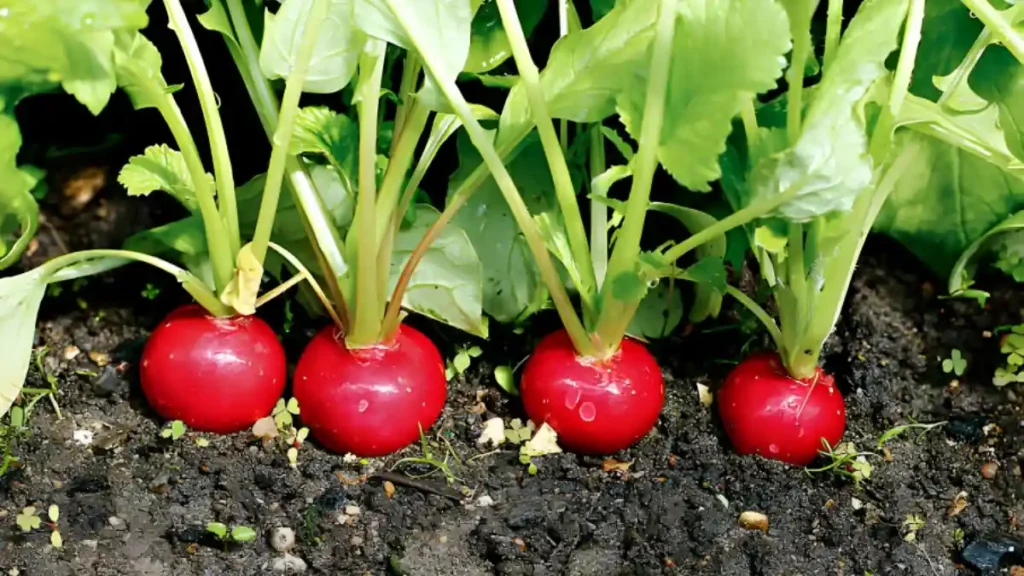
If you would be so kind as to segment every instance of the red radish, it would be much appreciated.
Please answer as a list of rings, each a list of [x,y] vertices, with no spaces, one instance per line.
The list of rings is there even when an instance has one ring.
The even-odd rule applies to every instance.
[[[424,432],[435,423],[444,406],[447,386],[442,358],[436,348],[426,336],[409,326],[401,325],[393,342],[366,348],[349,350],[333,325],[325,328],[308,344],[299,361],[293,379],[293,393],[299,404],[303,424],[309,427],[311,434],[329,450],[338,453],[351,453],[361,456],[380,456],[392,453],[418,440],[421,428]]]
[[[737,452],[741,454],[757,454],[801,467],[811,462],[823,447],[822,438],[834,447],[840,441],[845,431],[845,405],[832,376],[817,368],[813,378],[798,380],[789,375],[779,356],[773,352],[763,352],[751,356],[740,364],[729,374],[717,395],[716,401],[725,429]]]
[[[623,340],[619,350],[604,362],[583,359],[577,353],[567,333],[561,330],[543,338],[524,367],[520,390],[525,409],[531,420],[538,424],[546,422],[558,433],[559,444],[572,452],[590,454],[611,454],[632,445],[648,433],[656,423],[664,401],[664,382],[660,368],[653,357],[641,343],[630,339]]]
[[[161,323],[147,341],[142,356],[140,373],[142,389],[152,407],[166,420],[180,420],[193,430],[224,434],[240,431],[249,427],[258,419],[269,414],[282,394],[286,383],[286,363],[284,351],[273,330],[262,320],[253,316],[216,318],[197,305],[187,305],[174,310]]]

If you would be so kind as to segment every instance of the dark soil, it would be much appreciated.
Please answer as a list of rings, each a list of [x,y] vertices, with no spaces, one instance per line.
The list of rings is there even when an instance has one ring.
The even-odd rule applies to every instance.
[[[493,385],[493,365],[518,363],[530,342],[498,336],[465,376],[451,382],[447,409],[430,433],[434,457],[448,456],[455,479],[449,489],[442,473],[410,483],[403,474],[430,471],[415,467],[398,467],[390,498],[380,478],[402,457],[423,456],[418,445],[386,460],[351,461],[326,453],[311,442],[302,447],[294,470],[281,449],[265,449],[246,434],[208,438],[210,446],[199,448],[192,433],[174,442],[160,437],[161,424],[147,408],[133,370],[144,337],[174,302],[170,293],[152,303],[132,304],[141,280],[136,269],[102,281],[49,304],[39,328],[39,344],[50,347],[42,365],[58,380],[62,420],[45,399],[30,414],[31,435],[15,445],[20,464],[0,480],[0,566],[3,574],[52,575],[248,575],[269,571],[280,556],[268,542],[274,528],[289,527],[297,533],[296,554],[313,574],[514,575],[726,574],[755,575],[972,574],[986,561],[975,553],[983,543],[1018,547],[1023,538],[1024,403],[1020,389],[995,389],[989,381],[999,361],[997,337],[982,334],[1002,324],[1020,321],[1021,294],[1010,287],[996,292],[984,312],[972,303],[939,299],[940,286],[890,243],[874,243],[858,272],[843,319],[827,351],[826,368],[835,374],[848,402],[848,438],[863,450],[877,452],[878,437],[898,424],[950,421],[918,439],[912,430],[887,442],[888,457],[872,457],[873,473],[860,487],[833,473],[811,474],[769,460],[734,455],[712,410],[699,403],[696,385],[718,383],[749,338],[735,329],[703,334],[704,325],[653,347],[665,370],[669,398],[655,432],[615,460],[633,463],[626,473],[603,471],[603,460],[564,454],[537,459],[538,473],[531,477],[511,445],[490,453],[475,446],[483,420],[519,417],[518,404]],[[14,519],[26,505],[43,511],[57,503],[64,548],[51,548],[47,525],[23,536]],[[203,533],[210,521],[253,527],[260,535],[253,543],[223,547]],[[969,359],[958,387],[939,366],[955,347]],[[763,512],[771,522],[767,533],[743,528],[736,522],[743,511]],[[299,349],[310,327],[296,325],[286,339],[289,349]],[[460,342],[427,327],[447,355]],[[111,353],[111,364],[98,368],[87,352]],[[909,514],[924,520],[911,541],[907,539]],[[88,447],[73,440],[76,429],[94,432]],[[951,517],[950,504],[965,491],[967,506]],[[1010,552],[997,572],[1024,561]],[[45,386],[43,376],[33,369],[28,385]],[[988,462],[999,464],[990,480],[981,473]],[[73,344],[83,353],[65,361],[65,349]],[[718,325],[736,322],[725,313]]]

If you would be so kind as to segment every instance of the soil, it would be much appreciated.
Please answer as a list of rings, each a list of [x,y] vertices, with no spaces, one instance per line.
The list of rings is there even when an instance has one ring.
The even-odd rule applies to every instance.
[[[1022,293],[1010,285],[996,290],[984,311],[974,303],[940,299],[941,284],[895,245],[875,240],[858,270],[843,318],[826,351],[825,367],[835,375],[848,405],[848,439],[867,452],[874,470],[860,485],[832,472],[813,474],[769,460],[733,454],[713,411],[699,402],[697,383],[715,386],[747,347],[764,346],[763,337],[712,328],[739,325],[731,309],[717,321],[652,345],[666,375],[667,402],[657,428],[634,448],[614,456],[628,471],[606,471],[603,459],[562,454],[537,458],[538,473],[531,476],[510,444],[494,451],[477,447],[482,422],[491,417],[522,418],[517,402],[494,386],[492,367],[522,360],[531,342],[513,335],[496,335],[466,373],[452,380],[445,414],[428,434],[432,456],[450,462],[451,485],[440,472],[414,481],[406,477],[432,471],[429,467],[395,464],[403,457],[423,457],[419,445],[387,459],[360,461],[326,453],[311,441],[302,446],[294,469],[281,448],[266,448],[246,433],[225,437],[202,435],[210,444],[200,448],[191,432],[175,441],[160,437],[161,424],[145,404],[133,369],[146,334],[177,301],[171,286],[153,301],[133,297],[149,280],[135,268],[48,300],[38,331],[38,345],[50,348],[41,363],[58,384],[61,419],[44,398],[30,414],[30,434],[14,446],[20,462],[0,482],[0,573],[30,575],[247,575],[271,571],[282,556],[269,543],[275,528],[292,528],[298,537],[293,551],[311,574],[546,575],[720,574],[725,575],[981,574],[987,560],[975,553],[983,547],[1015,546],[990,573],[1006,572],[1017,562],[1023,531],[1024,389],[995,389],[989,381],[999,359],[997,337],[983,333],[1021,319]],[[28,505],[43,511],[58,504],[63,548],[51,548],[49,526],[22,535],[14,518]],[[259,535],[254,542],[224,546],[204,531],[210,521],[253,527]],[[317,324],[298,318],[284,338],[292,359]],[[949,422],[923,435],[911,430],[876,448],[881,434],[909,422]],[[967,370],[955,386],[939,366],[955,347],[968,359]],[[464,340],[429,324],[423,326],[449,357]],[[737,520],[744,511],[760,512],[769,518],[767,532],[743,528]],[[33,368],[28,385],[46,387],[45,377]],[[89,352],[110,353],[109,365],[99,367]],[[75,441],[75,432],[93,432],[89,446]],[[82,351],[73,361],[64,359],[69,345]],[[953,503],[964,492],[967,505],[957,513]],[[923,522],[908,538],[912,514]],[[281,328],[280,309],[270,317]]]

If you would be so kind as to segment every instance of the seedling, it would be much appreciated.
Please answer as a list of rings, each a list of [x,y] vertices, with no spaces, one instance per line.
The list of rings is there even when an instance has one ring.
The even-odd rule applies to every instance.
[[[23,509],[16,517],[16,523],[23,533],[27,533],[32,531],[41,527],[42,521],[35,507],[30,506]]]
[[[172,441],[176,441],[182,437],[187,431],[185,424],[179,420],[174,420],[166,425],[160,434],[161,437]]]
[[[241,525],[230,527],[228,525],[218,522],[210,522],[205,529],[224,544],[225,549],[232,543],[242,544],[254,541],[257,536],[256,531],[250,527]]]
[[[875,457],[879,455],[868,452],[860,452],[852,442],[842,442],[834,448],[823,439],[822,443],[824,448],[820,453],[829,459],[830,463],[823,467],[816,469],[805,468],[805,472],[809,475],[831,471],[832,473],[853,481],[856,488],[860,488],[861,482],[869,479],[874,468],[868,460],[868,456]]]
[[[562,453],[562,448],[557,444],[558,437],[557,432],[544,422],[536,431],[531,438],[527,439],[520,448],[519,459],[521,463],[527,465],[527,470],[530,475],[536,475],[539,470],[533,458],[551,454]],[[521,429],[526,431],[529,427]]]
[[[948,422],[944,421],[928,424],[918,423],[911,420],[911,423],[897,426],[886,431],[880,436],[877,445],[878,449],[882,449],[885,443],[890,440],[910,430],[921,430],[916,436],[915,441],[920,440],[926,433],[947,423]]]
[[[282,398],[278,400],[270,416],[265,417],[259,420],[253,425],[252,432],[254,436],[261,439],[265,446],[279,439],[286,452],[289,463],[293,468],[297,466],[298,452],[308,436],[310,430],[305,427],[296,429],[294,425],[294,416],[300,415],[301,411],[297,400],[293,398],[286,400]]]
[[[148,300],[155,300],[159,296],[160,292],[160,288],[151,283],[147,283],[145,288],[141,292],[142,297]]]
[[[463,464],[445,437],[439,436],[445,445],[445,455],[443,460],[438,460],[433,454],[429,442],[421,430],[420,443],[423,457],[409,457],[401,459],[392,466],[392,471],[404,465],[424,465],[431,469],[428,473],[417,475],[408,475],[412,478],[424,478],[440,472],[445,476],[446,481],[450,485],[460,480],[451,469],[449,462],[449,456],[458,465]]]
[[[1024,324],[1009,327],[1009,331],[1002,336],[1000,342],[1000,352],[1006,356],[1005,365],[996,369],[993,379],[993,384],[999,388],[1015,382],[1024,382],[1024,373],[1021,369],[1024,364]]]
[[[949,358],[942,360],[942,369],[945,374],[953,373],[958,377],[962,376],[965,371],[967,366],[967,362],[959,349],[953,349]]]
[[[908,514],[902,524],[902,526],[906,531],[903,539],[907,542],[914,542],[917,538],[917,533],[927,524],[923,517],[917,514]]]
[[[460,348],[456,353],[454,357],[447,362],[445,372],[446,379],[449,381],[456,376],[461,376],[470,366],[473,359],[479,357],[482,353],[481,347],[476,346],[472,346],[467,348]]]
[[[513,419],[509,422],[509,426],[504,430],[505,440],[513,444],[518,445],[529,440],[532,436],[536,429],[535,424],[531,421],[527,421],[525,427],[519,419]]]
[[[493,375],[500,388],[510,395],[513,396],[519,396],[519,392],[514,381],[513,369],[505,365],[494,367]]]
[[[59,382],[56,376],[50,373],[45,366],[45,359],[49,352],[49,347],[43,345],[36,354],[35,363],[37,371],[49,387],[43,388],[22,387],[21,392],[24,395],[29,395],[33,396],[24,409],[24,416],[26,420],[29,417],[37,402],[44,397],[48,398],[59,420],[63,418],[58,404],[56,398]]]

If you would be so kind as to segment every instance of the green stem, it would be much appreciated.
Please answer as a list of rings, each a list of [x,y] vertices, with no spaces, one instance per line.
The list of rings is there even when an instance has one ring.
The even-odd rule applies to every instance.
[[[347,268],[344,258],[344,245],[338,232],[323,206],[312,179],[297,156],[288,156],[286,163],[286,174],[291,192],[301,212],[304,229],[326,279],[327,287],[336,308],[336,313],[331,313],[332,317],[339,316],[347,323],[348,312],[340,280]],[[250,28],[241,0],[227,0],[228,9],[241,53],[236,63],[267,136],[272,139],[277,126],[280,105],[271,84],[263,75],[259,65],[259,47]],[[345,325],[338,325],[339,330],[345,331]]]
[[[269,163],[258,217],[251,245],[252,253],[260,263],[264,262],[273,229],[273,225],[277,211],[284,173],[290,152],[290,146],[295,122],[299,109],[299,103],[315,47],[329,8],[329,0],[315,0],[303,25],[302,38],[298,48],[294,68],[288,76],[280,110],[278,125],[272,138],[273,145]]]
[[[949,98],[955,94],[963,82],[967,80],[979,61],[985,50],[993,41],[993,31],[989,28],[984,28],[975,41],[961,63],[954,72],[952,77],[936,103],[942,107],[948,102]]]
[[[603,202],[591,200],[590,205],[590,248],[596,285],[603,285],[606,274],[608,263],[608,208]],[[596,123],[590,131],[590,172],[592,181],[606,171],[606,159],[604,141],[604,137],[601,131],[601,123]]]
[[[395,212],[400,196],[400,191],[413,160],[416,148],[423,133],[430,115],[430,109],[414,101],[410,106],[407,117],[400,132],[395,132],[394,143],[390,159],[378,193],[376,212],[376,245],[379,246],[390,229],[388,225],[393,215],[400,221],[403,214]]]
[[[758,96],[755,95],[750,98],[745,100],[741,108],[741,118],[747,143],[748,154],[757,145],[759,138],[759,127],[754,104]]]
[[[829,0],[827,12],[827,18],[824,55],[822,68],[823,72],[828,69],[836,56],[840,41],[842,25],[844,2],[843,0]]]
[[[356,232],[355,310],[352,330],[346,337],[346,344],[353,349],[375,345],[379,341],[381,324],[379,300],[382,296],[378,291],[377,279],[376,210],[376,162],[377,118],[386,44],[379,40],[369,40],[360,59],[359,86],[356,93],[360,95],[357,105],[359,122],[359,145],[358,192],[353,227]]]
[[[234,253],[231,249],[227,231],[218,211],[213,187],[209,182],[197,148],[183,116],[172,95],[165,94],[156,99],[158,109],[180,150],[192,180],[200,213],[203,221],[205,235],[210,256],[216,292],[220,293],[232,279],[234,268]]]
[[[569,29],[568,4],[570,0],[557,0],[558,4],[559,30],[559,38],[567,36]],[[564,152],[568,148],[569,127],[567,119],[561,119],[559,129],[560,145]]]
[[[810,19],[798,22],[792,27],[794,37],[793,41],[792,60],[786,74],[786,79],[788,84],[787,103],[787,132],[788,140],[791,146],[795,145],[800,136],[803,108],[804,77],[807,61],[810,55],[812,43],[810,29]]]
[[[92,261],[108,259],[122,260],[133,260],[151,265],[174,276],[197,302],[211,314],[215,316],[235,316],[234,310],[223,304],[204,282],[184,269],[151,255],[131,251],[107,249],[97,249],[70,253],[50,260],[40,266],[50,281],[58,281],[72,278],[76,275],[61,274],[62,270],[73,266],[79,273],[90,269],[81,265]],[[111,262],[97,264],[93,271],[104,271],[109,266],[113,267]]]
[[[1003,13],[995,9],[988,0],[960,0],[986,27],[992,30],[1005,47],[1024,65],[1024,38],[1014,28],[1010,20],[1004,17]]]
[[[884,163],[892,146],[892,134],[895,124],[908,93],[914,66],[921,39],[921,32],[925,7],[925,0],[911,0],[906,21],[902,45],[887,105],[882,111],[869,145],[869,152],[876,165]]]
[[[602,305],[597,323],[596,331],[603,354],[610,354],[617,350],[639,302],[619,300],[612,295],[609,286],[619,275],[633,273],[640,251],[640,243],[654,175],[658,165],[657,151],[660,145],[676,21],[677,0],[660,0],[659,16],[650,64],[644,113],[637,153],[633,160],[633,175],[631,191],[626,204],[623,222],[610,258],[606,277],[601,289]]]
[[[575,265],[578,269],[582,285],[577,287],[584,301],[592,301],[597,289],[594,271],[582,217],[569,170],[565,158],[563,148],[549,113],[541,85],[539,71],[532,59],[526,39],[516,11],[514,0],[496,0],[513,55],[529,100],[531,113],[538,130],[555,186],[556,195],[565,224],[568,241]]]
[[[397,109],[393,125],[393,134],[400,134],[404,129],[406,119],[411,108],[418,105],[414,96],[422,66],[422,62],[418,54],[411,52],[407,52],[405,57],[399,91],[400,104]],[[396,137],[392,142],[389,158],[394,156],[398,141]]]
[[[726,294],[730,295],[739,302],[751,312],[760,320],[771,336],[775,345],[778,350],[783,350],[783,336],[778,326],[772,317],[755,301],[739,290],[731,285],[726,285]]]
[[[800,180],[788,189],[780,194],[759,200],[704,229],[671,248],[665,252],[666,261],[670,263],[674,262],[690,251],[706,242],[724,234],[733,228],[744,225],[763,216],[783,204],[791,200],[796,196],[804,182]]]
[[[797,302],[804,302],[806,291],[806,275],[804,251],[804,238],[803,225],[799,223],[789,223],[788,253],[786,263],[789,288],[794,292]]]
[[[198,45],[179,0],[164,0],[171,26],[176,33],[185,55],[200,101],[209,138],[214,167],[220,213],[226,227],[231,254],[235,254],[239,250],[241,242],[232,169],[224,128],[220,117],[216,94],[213,89]]]

